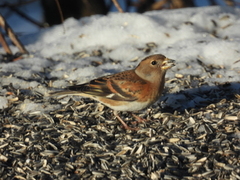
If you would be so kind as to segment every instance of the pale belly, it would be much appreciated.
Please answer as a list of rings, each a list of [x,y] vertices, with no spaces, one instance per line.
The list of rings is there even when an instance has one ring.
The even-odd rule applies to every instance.
[[[148,102],[150,101],[144,102],[138,102],[135,101],[131,102],[127,102],[126,104],[117,106],[111,106],[110,108],[117,111],[137,111],[142,110],[146,108],[152,104],[153,103]],[[109,107],[106,103],[105,105]]]

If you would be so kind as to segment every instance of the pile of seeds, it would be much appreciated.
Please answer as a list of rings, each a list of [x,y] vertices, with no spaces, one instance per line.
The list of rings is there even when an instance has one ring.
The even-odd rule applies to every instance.
[[[240,82],[220,84],[206,87],[201,85],[208,85],[205,79],[196,75],[186,76],[177,73],[174,78],[167,79],[166,90],[160,102],[155,104],[148,109],[138,114],[149,121],[141,124],[136,124],[134,119],[126,112],[119,113],[128,125],[132,127],[139,127],[138,131],[125,131],[114,117],[111,110],[96,102],[88,99],[77,99],[69,97],[62,100],[51,98],[45,98],[42,94],[16,89],[10,85],[2,87],[12,94],[14,98],[10,101],[11,105],[1,111],[0,116],[0,177],[7,180],[14,179],[96,179],[154,179],[240,179]],[[60,106],[57,110],[46,112],[37,111],[29,113],[23,113],[21,106],[28,101],[46,105]],[[214,73],[217,67],[200,64],[204,68]],[[193,87],[192,79],[195,79],[195,87]],[[176,86],[181,91],[175,91]]]

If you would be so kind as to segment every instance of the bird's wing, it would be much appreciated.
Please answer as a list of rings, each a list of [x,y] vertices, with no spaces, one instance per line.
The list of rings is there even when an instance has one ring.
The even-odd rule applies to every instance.
[[[143,90],[143,84],[147,84],[137,76],[134,71],[126,71],[123,73],[118,73],[113,75],[101,77],[90,81],[91,82],[79,85],[76,85],[68,87],[68,90],[72,91],[79,92],[93,96],[99,97],[103,97],[109,99],[121,101],[133,101],[137,100],[138,97],[136,95],[138,91],[139,94],[139,91]]]

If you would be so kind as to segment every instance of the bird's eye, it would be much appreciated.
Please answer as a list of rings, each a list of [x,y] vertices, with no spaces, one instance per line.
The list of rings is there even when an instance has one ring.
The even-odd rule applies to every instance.
[[[156,65],[157,63],[155,60],[151,62],[152,65]]]

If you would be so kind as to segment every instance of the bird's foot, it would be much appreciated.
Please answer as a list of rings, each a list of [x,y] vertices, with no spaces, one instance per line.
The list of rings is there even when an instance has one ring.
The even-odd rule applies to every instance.
[[[124,129],[129,130],[136,131],[140,129],[138,128],[133,128],[128,126],[116,112],[114,112],[115,117],[120,121],[123,126]]]
[[[149,120],[142,118],[132,113],[131,112],[132,115],[137,121],[132,122],[132,124],[143,123],[147,121],[149,121]]]

